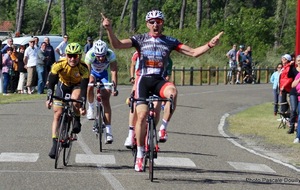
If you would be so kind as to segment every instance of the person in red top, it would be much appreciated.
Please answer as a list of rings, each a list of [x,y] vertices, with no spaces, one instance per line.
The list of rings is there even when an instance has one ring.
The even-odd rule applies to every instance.
[[[280,103],[284,103],[287,102],[287,95],[291,90],[291,85],[293,81],[293,79],[288,77],[288,73],[289,73],[291,57],[289,54],[286,54],[281,57],[281,61],[283,65],[283,67],[280,74],[279,85],[280,93],[279,97],[279,101]],[[289,105],[287,104],[285,104],[281,106],[281,112],[284,113],[288,111]]]

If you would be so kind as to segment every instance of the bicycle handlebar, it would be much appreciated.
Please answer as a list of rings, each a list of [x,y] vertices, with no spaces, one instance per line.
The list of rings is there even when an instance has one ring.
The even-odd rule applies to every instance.
[[[64,97],[57,96],[53,95],[53,93],[51,89],[48,89],[47,95],[48,97],[49,102],[48,107],[50,109],[49,105],[51,105],[49,104],[53,101],[53,97],[54,98],[61,101],[65,103],[72,102],[80,103],[81,107],[81,108],[85,109],[85,100],[83,97],[82,100],[72,99],[69,94],[65,94],[67,95]],[[66,96],[68,95],[70,96]]]
[[[112,88],[112,93],[115,92],[116,92],[116,95],[115,96],[119,95],[118,94],[118,90],[116,89],[116,85],[114,81],[111,83],[106,83],[98,82],[92,83],[88,83],[88,87],[89,86],[95,87],[101,89],[101,88],[105,88],[105,86],[109,86],[107,87]]]
[[[170,113],[172,113],[174,109],[174,105],[173,96],[172,94],[170,98],[161,98],[157,96],[154,96],[152,95],[147,98],[134,98],[134,90],[131,94],[130,99],[129,97],[130,103],[129,107],[131,108],[131,113],[133,113],[134,105],[133,107],[134,102],[140,101],[147,102],[148,102],[148,106],[151,103],[156,102],[169,101],[171,103],[170,108]]]

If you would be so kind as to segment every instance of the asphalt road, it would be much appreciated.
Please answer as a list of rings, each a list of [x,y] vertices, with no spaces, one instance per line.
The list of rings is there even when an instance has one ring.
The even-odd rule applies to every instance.
[[[113,145],[104,145],[104,151],[100,154],[98,142],[92,131],[92,122],[83,117],[82,121],[83,127],[78,140],[74,143],[70,166],[64,167],[61,162],[58,169],[54,169],[54,161],[47,156],[51,145],[51,134],[52,110],[45,109],[44,98],[40,100],[19,102],[10,104],[0,105],[0,190],[39,189],[124,189],[224,189],[300,189],[300,169],[284,163],[279,160],[264,155],[240,144],[240,139],[227,133],[226,126],[226,117],[250,106],[272,101],[271,85],[267,84],[260,85],[233,85],[227,86],[223,85],[199,86],[178,86],[179,93],[177,109],[168,127],[169,138],[167,142],[159,145],[161,150],[155,163],[155,179],[152,184],[148,179],[148,173],[135,172],[133,168],[133,158],[130,150],[126,149],[123,145],[128,132],[128,107],[124,102],[130,92],[131,86],[119,86],[119,96],[111,98],[113,113],[113,120],[112,124],[114,137]]]

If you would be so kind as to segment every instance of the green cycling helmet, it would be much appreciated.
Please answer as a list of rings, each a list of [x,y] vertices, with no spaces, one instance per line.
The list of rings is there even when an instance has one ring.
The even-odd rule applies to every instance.
[[[82,54],[82,48],[80,44],[76,43],[71,43],[67,45],[66,50],[65,49],[66,54]]]

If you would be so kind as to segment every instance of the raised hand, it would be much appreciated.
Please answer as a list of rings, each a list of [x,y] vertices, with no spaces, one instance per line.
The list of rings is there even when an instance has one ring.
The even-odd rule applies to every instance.
[[[216,46],[219,42],[220,37],[224,34],[224,31],[221,31],[219,34],[212,38],[209,42],[209,46],[212,47]]]

